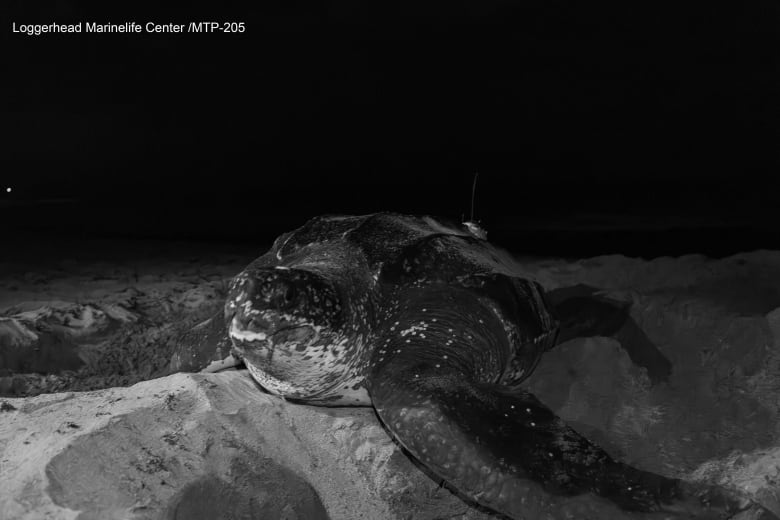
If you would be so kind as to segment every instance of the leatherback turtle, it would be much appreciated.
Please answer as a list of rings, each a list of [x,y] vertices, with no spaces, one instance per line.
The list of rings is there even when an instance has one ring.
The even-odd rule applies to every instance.
[[[514,518],[536,517],[543,508],[539,496],[596,494],[629,511],[656,511],[716,519],[755,505],[745,498],[716,487],[700,486],[640,470],[616,460],[565,423],[519,384],[531,374],[544,352],[555,345],[561,323],[540,284],[522,277],[510,255],[487,242],[481,230],[432,218],[383,213],[362,216],[322,216],[309,221],[299,229],[279,236],[269,251],[250,264],[232,280],[224,310],[224,324],[236,355],[244,361],[254,379],[267,391],[291,399],[319,405],[372,405],[389,432],[413,457],[466,498]],[[605,301],[589,307],[577,304],[592,295],[580,287],[562,299],[563,321],[576,322],[586,307],[604,316]],[[629,352],[634,361],[643,364],[660,380],[670,368],[661,354],[646,345]],[[605,333],[592,325],[564,330],[565,335]]]

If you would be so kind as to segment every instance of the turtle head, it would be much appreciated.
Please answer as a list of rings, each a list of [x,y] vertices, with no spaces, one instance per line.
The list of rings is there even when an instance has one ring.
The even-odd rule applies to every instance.
[[[242,358],[256,380],[270,392],[294,398],[307,398],[327,390],[343,371],[340,365],[338,348],[346,346],[347,336],[343,330],[343,304],[337,287],[327,276],[307,270],[276,266],[245,270],[233,279],[225,307],[227,328],[235,350]]]

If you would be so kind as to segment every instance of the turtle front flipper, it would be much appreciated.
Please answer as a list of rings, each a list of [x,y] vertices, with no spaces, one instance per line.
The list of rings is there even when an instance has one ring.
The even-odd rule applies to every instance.
[[[166,373],[187,372],[213,372],[238,365],[241,361],[231,354],[232,344],[228,335],[225,323],[224,312],[220,310],[210,318],[194,326],[176,338],[176,344]]]
[[[546,296],[560,322],[559,343],[578,337],[590,337],[597,336],[612,337],[617,340],[635,364],[646,369],[651,380],[655,383],[667,380],[672,370],[672,364],[649,338],[630,315],[630,304],[605,297],[598,294],[598,289],[582,284],[576,286],[547,291]]]
[[[479,298],[459,289],[430,290],[397,301],[385,329],[380,333],[367,384],[376,412],[396,440],[416,459],[467,498],[514,518],[542,518],[554,508],[568,508],[570,518],[614,518],[621,510],[663,513],[664,517],[723,518],[747,505],[723,490],[703,488],[637,469],[620,462],[568,426],[529,392],[499,386],[501,357],[507,346],[504,332],[493,311],[480,304]],[[576,500],[578,510],[572,512],[569,497],[588,493],[605,498]]]

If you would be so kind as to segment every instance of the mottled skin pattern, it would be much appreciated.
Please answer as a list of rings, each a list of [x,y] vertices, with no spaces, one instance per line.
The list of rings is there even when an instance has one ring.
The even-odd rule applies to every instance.
[[[451,225],[429,217],[378,214],[363,216],[327,216],[313,219],[299,229],[278,238],[271,249],[234,278],[225,308],[226,323],[237,355],[244,359],[254,378],[270,392],[319,405],[373,405],[392,436],[429,469],[467,497],[487,507],[515,518],[533,517],[543,511],[543,496],[595,493],[630,511],[669,511],[686,517],[723,518],[749,503],[718,488],[701,488],[636,469],[612,459],[608,454],[567,426],[536,398],[517,385],[532,372],[544,351],[555,346],[559,326],[538,283],[521,278],[510,256],[496,248],[467,226]]]

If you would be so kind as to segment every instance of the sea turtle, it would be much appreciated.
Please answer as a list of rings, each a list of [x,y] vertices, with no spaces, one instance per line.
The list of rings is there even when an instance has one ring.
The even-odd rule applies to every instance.
[[[597,300],[588,288],[578,287],[548,297],[539,283],[520,276],[519,267],[509,254],[488,243],[481,229],[433,218],[381,213],[362,216],[323,216],[312,219],[297,230],[279,236],[269,251],[254,261],[232,280],[224,310],[224,319],[205,327],[200,335],[213,338],[227,332],[235,355],[243,360],[255,380],[268,392],[315,405],[372,405],[392,437],[431,472],[468,499],[513,518],[537,518],[544,509],[544,497],[593,493],[628,511],[658,512],[705,518],[724,518],[744,508],[762,509],[745,498],[716,487],[701,486],[643,471],[618,461],[570,427],[519,384],[530,375],[544,352],[556,344],[562,319],[568,325],[562,335],[616,333],[628,314],[606,300]],[[662,379],[669,373],[669,362],[648,342],[626,346],[633,361],[647,366],[652,378]],[[553,301],[564,316],[556,317]]]

